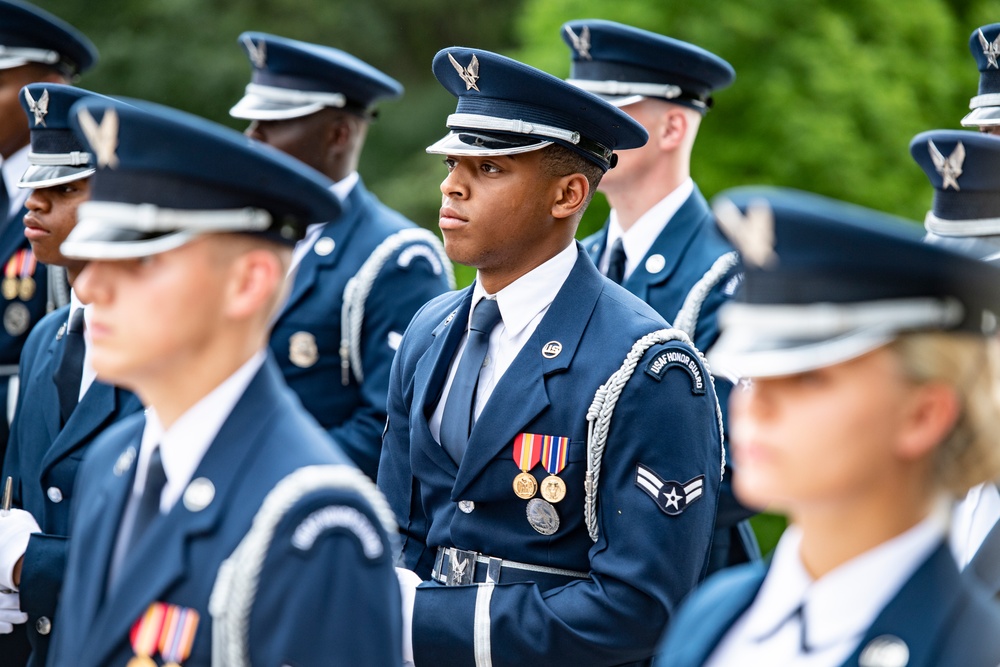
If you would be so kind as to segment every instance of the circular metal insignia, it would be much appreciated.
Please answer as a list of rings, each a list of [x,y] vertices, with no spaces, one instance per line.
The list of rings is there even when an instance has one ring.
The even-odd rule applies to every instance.
[[[909,648],[903,640],[893,635],[880,635],[867,644],[859,657],[859,667],[905,667],[909,660]]]
[[[21,279],[18,296],[21,300],[28,301],[35,295],[36,289],[36,284],[34,280],[31,276],[26,276]]]
[[[552,359],[558,356],[562,350],[562,344],[558,341],[550,341],[544,345],[542,349],[542,356],[547,359]]]
[[[521,472],[514,478],[513,485],[514,492],[519,498],[526,499],[530,499],[536,494],[538,487],[537,482],[533,476],[526,472]]]
[[[58,504],[62,501],[64,497],[62,491],[57,487],[53,486],[48,488],[46,494],[49,500],[54,503]]]
[[[4,328],[9,335],[14,336],[18,336],[26,332],[29,326],[30,320],[30,314],[27,307],[22,303],[16,302],[8,305],[3,316],[3,322]]]
[[[126,666],[127,667],[156,667],[157,663],[154,659],[148,656],[140,655],[136,655],[130,659]]]
[[[559,477],[555,475],[550,475],[541,482],[541,496],[547,501],[551,503],[557,503],[565,498],[567,489],[564,481]]]
[[[663,270],[666,264],[665,258],[660,254],[655,254],[646,259],[645,266],[646,271],[652,274],[656,274]]]
[[[475,502],[468,500],[461,500],[458,504],[460,511],[466,514],[469,514],[473,512],[475,508]]]
[[[552,535],[559,529],[560,521],[558,514],[554,506],[544,500],[537,498],[533,498],[527,503],[526,512],[528,522],[535,531],[543,535]]]
[[[317,254],[321,256],[328,256],[334,249],[336,244],[333,238],[327,237],[322,237],[315,242],[314,249]]]
[[[2,293],[5,299],[12,300],[17,297],[19,290],[18,279],[9,277],[3,279],[2,286]]]
[[[214,484],[207,478],[201,477],[192,481],[185,490],[183,497],[183,501],[185,508],[192,512],[197,512],[203,510],[214,500],[215,490]]]
[[[132,465],[136,456],[136,452],[135,448],[131,446],[123,452],[121,454],[118,458],[113,469],[115,475],[121,477]]]
[[[318,348],[315,337],[312,333],[301,331],[293,334],[289,340],[289,359],[296,366],[303,368],[308,368],[314,365],[318,360]]]
[[[38,633],[39,634],[44,636],[50,634],[52,628],[52,624],[49,618],[45,616],[41,616],[36,622],[35,628]]]
[[[56,341],[60,341],[65,334],[67,326],[67,324],[63,323],[58,330],[56,336]]]

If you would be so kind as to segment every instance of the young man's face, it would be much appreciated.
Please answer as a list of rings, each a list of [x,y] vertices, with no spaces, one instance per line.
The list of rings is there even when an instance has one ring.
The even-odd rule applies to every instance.
[[[59,247],[76,224],[76,216],[78,205],[89,198],[90,188],[89,177],[67,183],[45,188],[39,188],[32,191],[25,204],[28,211],[23,221],[25,227],[24,234],[30,243],[33,251],[38,260],[44,263],[63,266],[79,272],[85,262],[78,260],[71,260],[63,256]]]
[[[453,261],[482,270],[510,270],[520,266],[531,268],[538,265],[537,257],[549,251],[555,226],[569,223],[554,220],[551,215],[553,203],[556,199],[557,179],[544,173],[541,167],[541,151],[534,151],[516,155],[479,157],[449,156],[444,160],[449,172],[441,185],[442,201],[439,223],[443,235],[446,252]]]
[[[92,307],[88,328],[92,364],[102,380],[134,389],[156,379],[197,372],[214,336],[224,324],[222,308],[229,283],[227,273],[231,264],[225,251],[226,236],[203,236],[174,250],[139,259],[115,261],[98,260],[89,262],[79,276],[74,286],[80,299]]]

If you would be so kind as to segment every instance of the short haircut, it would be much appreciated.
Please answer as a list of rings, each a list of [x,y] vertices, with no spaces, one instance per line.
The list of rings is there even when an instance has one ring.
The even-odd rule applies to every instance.
[[[557,178],[577,173],[584,175],[589,184],[589,191],[584,210],[592,198],[604,173],[601,167],[573,151],[558,144],[552,144],[542,149],[541,157],[541,168],[546,175]]]

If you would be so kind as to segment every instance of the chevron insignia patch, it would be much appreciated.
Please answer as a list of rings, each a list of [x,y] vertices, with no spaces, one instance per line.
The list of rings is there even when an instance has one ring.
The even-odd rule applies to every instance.
[[[694,502],[703,496],[704,490],[704,475],[698,476],[686,482],[668,481],[663,479],[650,469],[642,464],[638,464],[635,485],[649,495],[660,509],[668,515],[673,516],[681,514]]]

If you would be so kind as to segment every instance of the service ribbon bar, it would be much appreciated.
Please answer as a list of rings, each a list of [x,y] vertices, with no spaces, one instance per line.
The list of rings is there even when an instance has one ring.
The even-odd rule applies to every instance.
[[[522,433],[517,435],[514,441],[513,457],[520,470],[527,472],[539,463],[542,450],[542,444],[544,439],[551,436],[526,433]]]
[[[541,461],[546,471],[552,475],[558,475],[566,466],[570,439],[567,437],[547,436],[543,436],[541,456]]]

